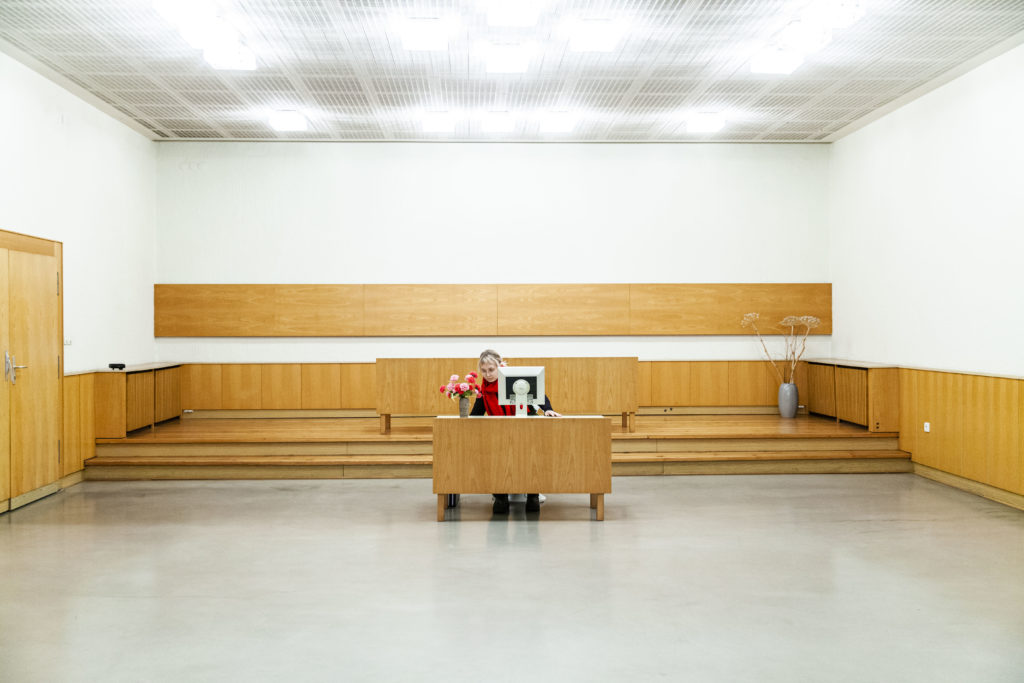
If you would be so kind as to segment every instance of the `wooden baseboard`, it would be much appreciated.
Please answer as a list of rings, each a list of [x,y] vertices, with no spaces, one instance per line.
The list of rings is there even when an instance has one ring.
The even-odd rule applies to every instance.
[[[0,513],[14,510],[75,485],[84,481],[84,470],[80,470],[64,477],[57,481],[24,494],[4,501],[0,501]]]
[[[295,466],[241,465],[195,466],[183,465],[159,466],[108,465],[101,467],[94,467],[86,469],[86,480],[91,481],[159,480],[191,480],[270,479],[374,479],[397,478],[432,478],[432,465],[381,465]]]
[[[913,472],[920,476],[1003,504],[1024,511],[1024,496],[1002,489],[968,479],[917,463],[913,463]]]
[[[291,409],[269,410],[206,410],[198,409],[183,412],[182,419],[230,419],[251,418],[255,419],[278,418],[374,418],[378,415],[374,409],[334,409],[310,410]]]

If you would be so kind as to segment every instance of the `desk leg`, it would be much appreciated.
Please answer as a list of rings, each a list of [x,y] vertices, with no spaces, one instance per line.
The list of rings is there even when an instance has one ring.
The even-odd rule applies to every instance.
[[[636,413],[632,411],[629,415],[629,424],[628,431],[632,433],[636,431]]]
[[[629,412],[621,412],[621,426],[624,430],[629,428]]]
[[[438,494],[437,499],[437,521],[441,522],[445,521],[445,514],[447,499],[447,494]]]
[[[385,434],[389,433],[391,426],[391,414],[380,414],[380,434]]]
[[[590,508],[592,509],[596,509],[597,507],[597,502],[598,494],[590,494]]]
[[[596,508],[596,517],[597,521],[604,521],[604,494],[596,494],[597,501]]]

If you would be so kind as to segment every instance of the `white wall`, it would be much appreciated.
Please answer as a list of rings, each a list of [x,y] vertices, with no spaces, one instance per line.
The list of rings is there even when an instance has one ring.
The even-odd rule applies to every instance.
[[[65,367],[69,371],[97,368],[116,361],[133,363],[153,361],[155,352],[152,327],[152,289],[154,268],[155,144],[4,54],[0,54],[0,145],[0,228],[63,242],[65,338],[73,342],[65,348]]]
[[[898,110],[833,145],[830,190],[831,271],[834,315],[833,352],[834,356],[940,369],[1024,376],[1024,134],[1024,47],[1018,47]]]
[[[158,244],[157,281],[167,283],[365,283],[828,282],[826,212],[828,146],[815,145],[634,145],[215,143],[159,144],[157,183]],[[476,355],[483,346],[495,346],[508,355],[638,355],[646,359],[758,358],[758,347],[750,338],[655,338],[224,340],[157,340],[160,359],[191,361],[366,361],[385,356]],[[515,269],[500,266],[497,250],[511,245],[538,256]],[[828,355],[827,337],[813,343],[810,354]]]

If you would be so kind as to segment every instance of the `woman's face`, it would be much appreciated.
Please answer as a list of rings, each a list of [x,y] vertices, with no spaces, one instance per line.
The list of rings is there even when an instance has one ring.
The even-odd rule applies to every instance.
[[[482,376],[485,381],[492,382],[497,380],[498,376],[498,366],[493,360],[485,360],[480,363],[479,368]]]

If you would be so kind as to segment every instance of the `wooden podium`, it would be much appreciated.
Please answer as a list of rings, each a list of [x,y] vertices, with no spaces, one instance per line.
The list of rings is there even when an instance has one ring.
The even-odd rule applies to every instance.
[[[433,419],[433,492],[438,495],[437,521],[444,521],[447,495],[477,493],[590,493],[590,507],[596,509],[597,521],[604,519],[604,493],[611,493],[611,419],[602,416],[540,417],[468,417],[443,416]]]

